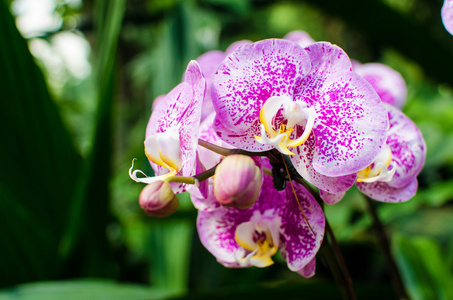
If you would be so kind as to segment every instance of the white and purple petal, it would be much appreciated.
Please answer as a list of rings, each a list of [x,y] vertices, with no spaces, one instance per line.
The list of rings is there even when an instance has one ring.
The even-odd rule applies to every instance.
[[[283,257],[287,262],[289,269],[297,272],[312,262],[317,252],[321,245],[324,236],[325,220],[323,212],[320,206],[309,192],[301,185],[293,183],[294,188],[297,195],[297,200],[290,185],[285,189],[286,195],[286,203],[281,207],[277,213],[281,219],[280,238],[279,245],[280,251]],[[301,211],[302,208],[309,225],[307,223]]]
[[[385,142],[385,138],[388,127],[388,118],[385,107],[371,85],[358,75],[352,72],[344,72],[328,77],[319,91],[319,97],[314,106],[318,117],[313,128],[313,133],[316,139],[316,143],[313,166],[316,171],[327,176],[340,176],[354,173],[363,169],[372,163]]]
[[[444,26],[449,33],[453,35],[453,0],[444,0],[444,3],[441,10],[441,15]]]
[[[412,178],[412,180],[405,186],[397,188],[389,186],[386,182],[362,183],[356,183],[356,185],[360,191],[369,197],[375,200],[383,202],[395,203],[400,202],[404,202],[409,200],[415,195],[417,191],[418,183],[417,178]]]
[[[229,55],[220,66],[213,78],[212,97],[217,116],[224,126],[234,132],[241,134],[251,128],[258,128],[260,110],[265,101],[272,96],[292,96],[296,88],[310,69],[310,61],[306,51],[294,42],[283,40],[271,39],[240,47]],[[259,135],[259,131],[252,133]]]
[[[373,87],[383,102],[388,103],[400,109],[402,108],[406,100],[407,94],[407,90],[405,82],[401,74],[386,65],[378,63],[368,63],[364,64],[356,65],[353,70],[368,81]]]
[[[316,171],[313,166],[313,159],[315,151],[315,138],[312,134],[304,144],[294,149],[295,151],[295,155],[290,156],[293,165],[301,176],[310,183],[320,189],[330,193],[339,193],[347,190],[352,187],[356,179],[356,175],[352,174],[335,177],[326,176]]]
[[[225,54],[226,56],[230,54],[239,48],[243,46],[252,44],[254,42],[247,40],[241,40],[239,41],[234,42],[230,45],[229,45],[225,52]]]
[[[191,176],[193,172],[196,158],[196,149],[198,142],[198,128],[201,116],[201,106],[205,92],[206,85],[205,80],[198,65],[195,61],[191,61],[188,66],[184,77],[184,81],[177,86],[164,97],[156,106],[149,120],[146,131],[146,137],[172,129],[176,128],[179,132],[182,166],[177,175],[186,176]],[[159,175],[165,174],[169,171],[163,167],[150,162],[156,174]],[[179,183],[171,183],[175,193],[181,192],[184,188],[184,185]]]
[[[342,73],[352,71],[352,64],[347,54],[339,47],[326,42],[317,42],[305,48],[305,49],[309,55],[312,67],[308,75],[303,80],[295,94],[296,94],[295,98],[297,101],[301,97],[303,97],[303,101],[311,106],[319,97],[317,92],[326,79],[337,73]]]
[[[237,148],[249,151],[255,152],[259,152],[273,149],[273,146],[259,143],[255,138],[255,135],[260,135],[260,122],[255,122],[248,130],[242,131],[235,131],[225,126],[221,119],[216,117],[214,120],[213,127],[217,135],[224,141],[230,145]]]
[[[206,95],[203,101],[202,115],[201,119],[203,120],[210,114],[214,111],[214,109],[211,98],[211,82],[213,74],[216,72],[217,68],[226,56],[224,52],[220,51],[210,51],[203,54],[196,59],[199,65],[206,80]]]
[[[319,193],[321,198],[325,203],[330,205],[338,203],[344,196],[346,192],[332,193],[327,192],[323,190],[319,190]]]
[[[306,278],[312,277],[315,273],[316,264],[316,260],[314,257],[309,263],[304,266],[304,267],[297,271],[299,274]]]
[[[303,31],[293,31],[284,36],[284,39],[286,39],[297,43],[302,47],[304,48],[311,45],[315,43],[315,42],[308,33],[307,33]]]
[[[426,154],[426,145],[422,135],[416,124],[400,111],[391,105],[386,105],[390,122],[390,126],[386,143],[389,146],[392,153],[392,160],[396,165],[396,171],[392,179],[387,185],[397,188],[403,187],[410,183],[420,172],[424,165]]]
[[[324,216],[321,208],[314,199],[302,186],[295,184],[298,201],[294,197],[291,187],[287,187],[285,191],[278,191],[273,188],[271,177],[266,176],[260,196],[254,205],[248,209],[239,209],[231,207],[222,207],[212,210],[199,211],[197,222],[197,226],[201,242],[223,265],[230,267],[250,266],[251,264],[239,264],[238,260],[246,255],[247,251],[238,244],[235,238],[236,230],[240,224],[248,222],[253,219],[262,218],[270,221],[272,236],[278,245],[283,256],[286,260],[291,271],[301,272],[303,276],[311,276],[314,271],[314,257],[320,246],[324,235]],[[315,234],[309,228],[300,210],[298,200],[306,216]]]

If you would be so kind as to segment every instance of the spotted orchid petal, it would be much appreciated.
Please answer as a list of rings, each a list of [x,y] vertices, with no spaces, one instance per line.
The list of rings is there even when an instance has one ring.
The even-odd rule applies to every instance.
[[[416,178],[412,178],[412,181],[405,186],[398,188],[392,187],[388,184],[384,182],[364,183],[356,183],[356,184],[360,191],[369,197],[375,200],[383,202],[395,203],[400,202],[404,202],[409,200],[417,193],[418,182]]]
[[[315,273],[316,264],[316,260],[314,257],[309,263],[299,270],[297,272],[301,275],[306,278],[308,278],[312,277]]]
[[[304,79],[296,93],[296,100],[301,96],[303,96],[305,102],[311,105],[318,101],[319,97],[318,90],[328,78],[332,78],[334,74],[349,72],[352,70],[352,64],[347,54],[339,47],[326,42],[317,42],[305,48],[305,49],[309,55],[312,66],[309,73]]]
[[[351,70],[351,63],[345,52],[337,46],[323,42],[314,44],[306,48],[310,56],[313,66],[309,75],[305,78],[300,90],[294,99],[306,102],[308,106],[313,105],[317,114],[317,118],[313,130],[313,134],[316,138],[315,153],[313,159],[313,166],[316,171],[324,175],[333,177],[354,173],[368,166],[379,152],[379,148],[384,144],[386,131],[388,127],[388,119],[385,108],[380,99],[370,84]]]
[[[251,44],[251,41],[244,40],[235,42],[230,45],[225,52],[215,50],[206,52],[200,56],[196,59],[202,71],[203,76],[206,80],[206,94],[204,100],[203,99],[202,115],[201,119],[203,120],[214,111],[213,105],[211,97],[211,81],[213,76],[221,62],[225,59],[226,56],[238,48],[244,45]]]
[[[184,77],[184,81],[167,94],[156,106],[151,116],[146,129],[145,151],[157,176],[161,176],[167,174],[182,176],[190,176],[194,173],[196,158],[196,149],[198,141],[198,130],[201,114],[201,105],[205,92],[206,85],[205,80],[198,65],[195,61],[191,61],[188,66]],[[185,190],[185,184],[172,182],[171,184],[175,193],[181,192]],[[139,178],[140,182],[148,183],[149,179],[145,178]]]
[[[323,190],[319,190],[319,193],[321,198],[325,203],[330,205],[338,203],[344,196],[346,192],[333,193],[329,193]]]
[[[261,131],[260,123],[256,122],[246,131],[240,132],[236,132],[230,128],[225,126],[221,119],[220,120],[216,114],[213,124],[213,128],[216,132],[217,136],[230,145],[237,148],[243,149],[249,151],[259,152],[273,149],[271,145],[261,143],[254,137],[258,134],[259,135]]]
[[[224,266],[237,267],[257,266],[262,267],[272,263],[271,257],[278,246],[290,269],[294,271],[300,271],[302,275],[309,276],[313,275],[313,259],[322,241],[324,233],[324,216],[320,207],[314,199],[302,186],[295,184],[296,193],[301,206],[315,235],[311,231],[306,222],[290,187],[283,191],[276,191],[272,185],[272,178],[266,176],[260,196],[255,204],[249,209],[240,209],[229,207],[223,207],[209,211],[199,211],[197,225],[200,238],[203,244]]]
[[[320,96],[314,106],[318,117],[313,129],[313,133],[316,138],[316,146],[313,161],[313,166],[318,172],[327,176],[340,176],[356,172],[368,166],[377,155],[385,141],[385,136],[388,126],[388,118],[383,104],[369,83],[353,72],[338,74],[326,80],[319,92]]]
[[[441,12],[442,21],[446,29],[449,33],[453,35],[453,0],[444,0],[444,3],[442,7]]]
[[[210,51],[203,54],[196,59],[202,71],[203,75],[206,80],[206,94],[202,105],[202,115],[201,119],[203,120],[214,111],[214,109],[211,98],[211,80],[214,73],[216,72],[217,68],[226,56],[224,52],[220,51]]]
[[[189,191],[192,190],[198,190],[203,198],[207,198],[209,193],[209,181],[207,180],[205,180],[200,182],[198,181],[194,184],[199,188],[197,189],[189,189]],[[195,168],[195,172],[196,174],[200,174],[206,171],[206,169],[202,162],[201,161],[200,157],[197,152],[196,159]]]
[[[396,170],[392,180],[388,184],[393,187],[400,188],[410,183],[414,177],[418,175],[423,167],[426,156],[426,145],[422,135],[416,124],[400,111],[390,105],[386,105],[390,122],[390,128],[387,134],[387,139],[386,144],[389,146],[392,153],[392,160],[395,164]]]
[[[191,199],[192,202],[195,208],[199,211],[212,211],[220,208],[222,206],[221,205],[217,200],[214,195],[213,190],[213,178],[209,178],[209,179],[205,181],[207,182],[209,187],[207,195],[205,195],[199,190],[201,189],[190,189],[189,191]]]
[[[228,47],[225,52],[226,56],[230,54],[239,48],[243,46],[252,44],[252,42],[248,40],[242,40],[234,42],[229,46]]]
[[[208,116],[201,122],[199,132],[199,139],[203,140],[212,144],[226,148],[230,148],[232,147],[226,144],[219,138],[214,130],[213,125],[214,120],[215,116],[215,113],[212,113]],[[222,155],[216,153],[203,147],[198,147],[198,154],[200,158],[201,162],[202,162],[206,169],[210,169],[219,163],[222,159]]]
[[[310,69],[310,62],[304,49],[291,41],[270,39],[262,41],[249,45],[244,45],[229,55],[220,66],[213,78],[212,93],[214,107],[217,113],[217,118],[224,128],[241,136],[252,129],[252,135],[260,135],[259,117],[262,105],[272,96],[292,96],[298,84]],[[247,148],[251,151],[262,151],[262,146],[253,139],[251,139]],[[232,144],[227,133],[221,136],[228,144]]]
[[[407,94],[407,90],[405,82],[401,74],[386,65],[378,63],[368,63],[364,64],[356,64],[353,70],[369,82],[373,87],[383,102],[390,104],[400,109],[402,108],[406,100]]]
[[[283,258],[287,261],[289,269],[297,272],[306,266],[311,263],[323,240],[325,222],[324,215],[320,206],[309,192],[301,185],[292,183],[297,195],[296,199],[290,186],[286,187],[286,203],[281,209],[282,221],[280,235],[280,243],[279,247]],[[304,218],[300,209],[304,212],[308,222],[313,230],[312,232]]]
[[[296,155],[290,157],[291,161],[300,175],[306,180],[320,189],[330,193],[338,193],[343,192],[352,187],[356,179],[356,174],[350,174],[336,177],[332,177],[324,175],[315,170],[313,164],[314,154],[315,156],[316,142],[315,138],[312,134],[304,144],[294,150]]]

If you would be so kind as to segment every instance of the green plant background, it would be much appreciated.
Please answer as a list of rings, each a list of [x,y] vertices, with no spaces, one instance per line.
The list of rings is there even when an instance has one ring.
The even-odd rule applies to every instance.
[[[453,299],[453,130],[453,38],[443,27],[440,17],[441,0],[285,1],[243,0],[83,0],[80,8],[73,8],[60,0],[55,12],[64,19],[58,31],[24,39],[17,30],[10,6],[12,1],[2,0],[0,4],[0,238],[0,299],[204,299],[281,297],[285,299],[339,299],[339,291],[321,258],[317,262],[317,273],[313,278],[305,279],[289,271],[279,256],[275,265],[265,269],[229,269],[221,267],[199,242],[195,227],[196,213],[188,196],[183,194],[179,211],[167,219],[149,219],[140,209],[137,201],[142,185],[131,181],[127,172],[133,157],[138,158],[137,167],[148,173],[152,172],[143,153],[144,132],[154,98],[167,92],[178,83],[188,61],[211,49],[225,50],[230,43],[243,39],[255,41],[273,37],[280,38],[292,30],[305,30],[316,40],[325,40],[339,45],[354,59],[364,62],[379,62],[387,64],[402,74],[408,86],[408,99],[403,111],[414,120],[423,132],[428,148],[426,165],[419,177],[419,192],[411,201],[399,204],[378,204],[378,212],[391,238],[393,253],[407,289],[412,299]],[[340,243],[359,299],[394,299],[392,288],[363,197],[353,188],[339,204],[326,207],[326,214]],[[75,30],[85,37],[91,44],[91,75],[81,80],[68,76],[58,88],[42,60],[31,55],[28,45],[35,38],[52,45],[54,35]]]

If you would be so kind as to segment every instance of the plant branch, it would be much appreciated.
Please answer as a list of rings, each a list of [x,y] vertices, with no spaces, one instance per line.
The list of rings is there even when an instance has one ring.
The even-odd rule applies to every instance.
[[[387,267],[394,290],[397,295],[398,299],[410,299],[406,291],[402,278],[392,254],[390,249],[390,245],[389,240],[384,227],[378,216],[375,203],[369,197],[365,197],[367,202],[369,211],[373,220],[373,225],[378,239],[378,243],[384,255]]]

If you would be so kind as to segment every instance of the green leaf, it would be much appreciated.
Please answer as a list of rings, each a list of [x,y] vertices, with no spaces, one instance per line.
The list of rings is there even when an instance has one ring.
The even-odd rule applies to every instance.
[[[423,237],[412,238],[410,239],[400,235],[394,238],[394,245],[398,265],[402,273],[403,279],[410,295],[414,299],[453,299],[453,287],[451,284],[453,281],[453,277],[446,261],[446,257],[442,254],[441,247],[431,239]]]
[[[62,251],[65,256],[74,255],[74,260],[80,259],[80,255],[84,257],[86,269],[82,270],[84,275],[113,277],[113,268],[110,250],[106,234],[107,227],[113,218],[110,212],[109,203],[110,196],[109,189],[109,182],[111,174],[112,143],[112,130],[111,125],[112,119],[113,101],[115,93],[115,65],[118,42],[125,10],[126,0],[116,0],[112,1],[100,0],[96,2],[96,33],[97,41],[95,46],[96,50],[96,61],[93,81],[97,90],[97,108],[95,125],[92,137],[92,148],[88,158],[84,164],[79,178],[76,192],[74,196],[70,214],[67,225],[64,239],[61,245]]]
[[[125,284],[121,284],[110,281],[92,280],[88,280],[45,282],[21,285],[11,290],[0,292],[0,300],[59,300],[61,299],[70,300],[91,299],[89,300],[106,299],[117,300],[138,299],[163,299],[174,294],[168,291],[153,289],[141,285]]]
[[[0,149],[1,160],[0,185],[0,222],[2,231],[0,253],[0,287],[31,280],[55,278],[62,260],[57,246],[63,232],[71,197],[73,193],[81,159],[74,149],[68,133],[64,127],[56,106],[49,94],[43,75],[34,62],[26,43],[17,30],[14,20],[3,0],[0,4],[0,66],[1,73],[0,86],[2,93],[0,104],[0,138],[2,142]]]

